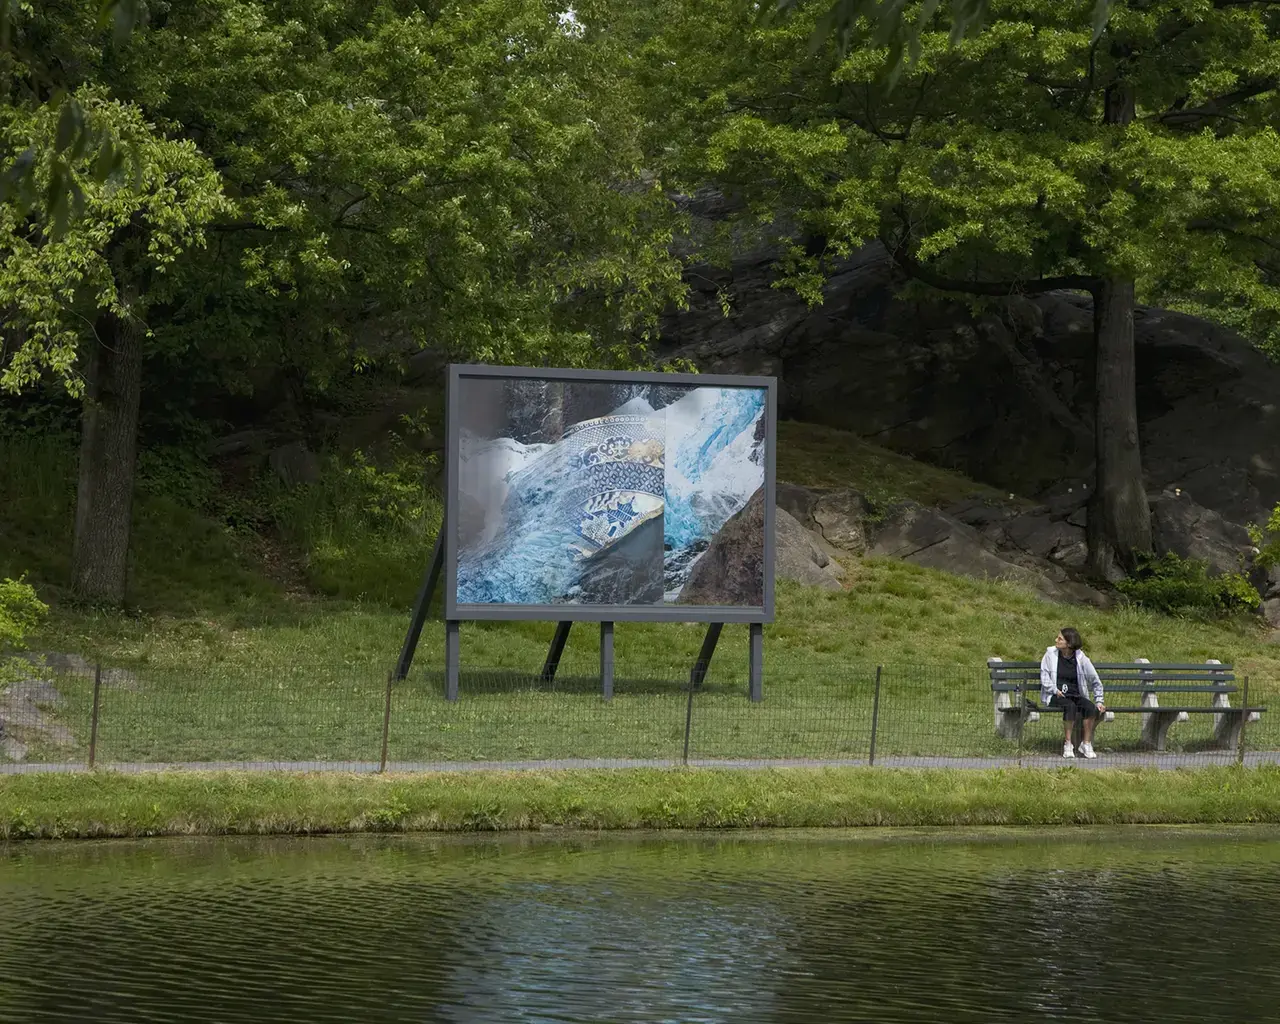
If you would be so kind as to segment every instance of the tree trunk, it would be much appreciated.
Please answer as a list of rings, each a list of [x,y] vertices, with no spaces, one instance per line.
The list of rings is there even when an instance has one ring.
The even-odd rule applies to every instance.
[[[1137,553],[1151,551],[1151,522],[1143,475],[1138,432],[1134,335],[1134,281],[1110,278],[1102,280],[1094,295],[1096,421],[1095,425],[1096,485],[1087,520],[1090,563],[1094,572],[1113,580],[1134,567]]]
[[[1152,541],[1150,511],[1146,496],[1138,432],[1134,330],[1135,284],[1131,277],[1106,275],[1093,290],[1095,347],[1095,424],[1096,484],[1086,523],[1091,569],[1097,574],[1114,581],[1135,567],[1137,554],[1151,551]],[[1104,101],[1104,123],[1123,127],[1134,121],[1135,97],[1132,85],[1123,79],[1107,88]]]
[[[104,311],[95,324],[96,336],[86,347],[86,393],[83,406],[77,501],[72,562],[72,581],[75,597],[91,603],[121,605],[125,594],[135,472],[142,361],[142,330],[136,322]]]

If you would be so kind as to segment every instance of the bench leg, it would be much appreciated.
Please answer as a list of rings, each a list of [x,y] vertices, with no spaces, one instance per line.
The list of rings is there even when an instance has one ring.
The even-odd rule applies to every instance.
[[[1019,708],[1010,698],[1009,693],[1000,693],[995,696],[994,723],[997,737],[1017,742],[1020,738],[1024,722],[1036,722],[1041,717],[1038,711],[1028,710],[1024,718],[1019,713]]]
[[[1171,725],[1178,720],[1180,716],[1178,712],[1168,711],[1154,711],[1142,715],[1142,744],[1149,749],[1163,752],[1166,748],[1167,734]]]
[[[1215,746],[1220,749],[1235,750],[1239,744],[1244,715],[1238,711],[1214,715],[1215,722],[1214,735]]]
[[[1021,724],[1016,706],[1009,692],[999,692],[994,694],[994,726],[996,734],[999,738],[1017,741],[1021,731]]]

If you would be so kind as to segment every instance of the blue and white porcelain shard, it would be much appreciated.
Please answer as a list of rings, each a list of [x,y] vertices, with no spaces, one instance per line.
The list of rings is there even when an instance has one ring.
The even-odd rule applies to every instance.
[[[510,438],[490,440],[464,436],[461,443],[459,488],[465,514],[481,517],[458,552],[457,600],[461,603],[555,604],[576,603],[583,561],[599,557],[654,518],[663,517],[666,578],[663,601],[674,601],[706,544],[764,482],[763,441],[755,436],[764,408],[764,391],[755,388],[692,388],[687,396],[655,412],[644,398],[635,396],[606,416],[577,423],[554,445],[524,445]]]

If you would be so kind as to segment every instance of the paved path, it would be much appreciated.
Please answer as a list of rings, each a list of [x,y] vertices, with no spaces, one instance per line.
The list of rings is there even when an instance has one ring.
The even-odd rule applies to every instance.
[[[680,760],[603,758],[505,761],[387,762],[387,772],[405,773],[501,771],[536,771],[578,769],[665,768],[681,766]],[[98,764],[99,770],[133,774],[170,770],[211,771],[260,771],[377,773],[379,764],[371,761],[211,761],[207,762],[139,762]],[[1020,767],[1050,769],[1071,766],[1092,770],[1111,768],[1154,767],[1166,770],[1236,764],[1236,755],[1229,752],[1207,752],[1191,754],[1165,753],[1140,753],[1105,755],[1092,760],[1078,758],[1070,761],[1050,756],[1025,756]],[[1019,767],[1017,759],[995,757],[887,756],[876,759],[876,768],[983,769]],[[737,769],[805,767],[867,767],[866,758],[837,760],[798,759],[691,759],[688,766]],[[0,775],[38,773],[72,773],[88,771],[86,763],[0,763]],[[1280,764],[1280,751],[1247,753],[1245,765]]]

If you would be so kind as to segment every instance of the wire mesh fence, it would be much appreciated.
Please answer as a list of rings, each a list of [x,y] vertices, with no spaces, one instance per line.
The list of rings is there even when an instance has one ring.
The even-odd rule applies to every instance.
[[[826,668],[789,664],[767,674],[763,701],[749,701],[745,671],[722,670],[695,687],[687,669],[628,674],[615,680],[612,698],[604,699],[598,677],[580,666],[565,667],[553,678],[510,670],[463,671],[456,700],[447,700],[442,674],[419,670],[403,681],[356,671],[322,678],[291,670],[244,675],[197,667],[182,671],[86,665],[56,670],[37,668],[0,686],[0,772],[78,770],[95,767],[137,772],[166,766],[370,771],[573,765],[874,765],[890,767],[1058,766],[1064,763],[1063,714],[995,691],[986,665],[878,665],[871,662]],[[1070,762],[1087,767],[1280,763],[1280,711],[1271,682],[1238,678],[1230,693],[1190,692],[1163,696],[1166,708],[1146,708],[1131,694],[1120,711],[1098,721],[1093,747],[1098,757]]]

